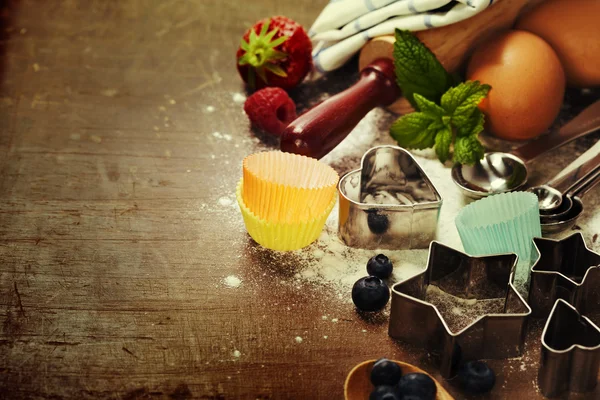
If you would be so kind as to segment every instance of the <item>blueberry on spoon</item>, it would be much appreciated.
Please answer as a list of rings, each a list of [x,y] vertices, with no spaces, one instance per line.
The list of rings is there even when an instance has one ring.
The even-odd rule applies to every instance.
[[[393,269],[393,265],[389,258],[383,254],[379,254],[368,260],[367,266],[367,271],[369,275],[375,276],[381,279],[385,279],[391,276]]]
[[[404,398],[400,392],[398,386],[386,385],[382,385],[380,386],[376,386],[369,396],[369,400],[403,400]]]
[[[388,301],[390,296],[389,290],[386,284],[380,279],[374,276],[370,276],[359,279],[354,285],[352,289],[352,299],[356,307],[360,310],[369,312],[378,311],[384,308]]]
[[[425,374],[421,373],[411,373],[402,376],[398,384],[403,400],[435,400],[437,391],[436,385],[432,378]]]
[[[463,388],[466,392],[476,394],[489,392],[494,387],[495,383],[495,373],[484,361],[471,361],[464,364],[460,369],[458,373],[459,380]]]
[[[381,358],[375,362],[372,368],[370,378],[371,382],[374,386],[387,385],[396,385],[399,381],[402,375],[401,367],[396,363],[392,361],[385,358]]]

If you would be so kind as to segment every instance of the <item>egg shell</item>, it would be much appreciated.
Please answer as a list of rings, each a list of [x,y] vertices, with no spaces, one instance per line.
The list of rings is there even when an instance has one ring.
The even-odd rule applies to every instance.
[[[520,18],[517,24],[517,29],[529,31],[541,37],[551,45],[556,52],[563,65],[568,85],[578,87],[600,86],[600,0],[547,0]]]
[[[555,52],[544,40],[529,32],[514,30],[503,33],[480,45],[474,52],[467,67],[467,79],[476,80],[493,86],[487,97],[478,106],[486,115],[486,129],[498,137],[509,140],[525,140],[533,138],[546,131],[558,115],[563,100],[565,88],[565,78],[562,66]]]

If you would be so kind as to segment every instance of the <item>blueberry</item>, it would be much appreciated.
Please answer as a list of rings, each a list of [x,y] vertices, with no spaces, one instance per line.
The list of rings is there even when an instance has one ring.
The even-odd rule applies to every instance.
[[[464,364],[460,369],[458,373],[459,380],[464,390],[469,393],[475,393],[475,394],[488,392],[495,386],[495,373],[485,362],[479,361],[471,361]]]
[[[352,300],[357,308],[362,311],[378,311],[384,308],[388,301],[390,296],[389,290],[386,284],[380,279],[374,276],[368,276],[360,279],[355,283],[352,289]]]
[[[389,226],[389,221],[387,215],[379,214],[375,211],[376,212],[369,212],[367,218],[367,222],[370,230],[375,234],[383,234],[388,230]]]
[[[370,259],[367,264],[367,271],[369,275],[376,276],[381,279],[385,279],[391,276],[393,268],[392,262],[390,261],[388,257],[382,254],[378,254]]]
[[[403,398],[397,386],[385,385],[376,386],[369,396],[369,400],[399,400],[403,399]]]
[[[437,390],[435,382],[428,375],[420,373],[412,373],[402,376],[398,385],[403,399],[420,400],[435,400]]]
[[[387,385],[396,385],[399,381],[402,375],[401,367],[396,363],[385,358],[381,358],[375,362],[372,368],[370,378],[371,382],[374,386]]]

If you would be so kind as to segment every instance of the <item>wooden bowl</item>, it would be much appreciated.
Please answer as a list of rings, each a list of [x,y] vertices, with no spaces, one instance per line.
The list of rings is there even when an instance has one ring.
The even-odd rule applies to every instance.
[[[345,400],[368,400],[370,394],[374,388],[370,381],[370,374],[373,366],[376,360],[369,360],[357,365],[351,370],[346,379],[344,386],[344,390]],[[401,367],[403,375],[410,373],[422,373],[427,375],[433,379],[437,388],[437,393],[436,400],[455,400],[431,375],[417,367],[403,362],[392,360]]]

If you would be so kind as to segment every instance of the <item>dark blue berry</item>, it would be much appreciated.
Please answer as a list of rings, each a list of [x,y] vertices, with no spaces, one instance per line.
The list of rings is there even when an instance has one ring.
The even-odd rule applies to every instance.
[[[389,226],[389,221],[387,215],[383,214],[380,214],[376,212],[369,212],[367,218],[367,222],[370,230],[375,234],[383,234],[388,230]]]
[[[369,396],[369,400],[399,400],[403,399],[403,398],[397,386],[385,385],[376,386]]]
[[[463,388],[467,392],[476,394],[489,392],[495,386],[495,373],[485,362],[479,361],[471,361],[464,364],[459,370],[458,374],[459,380]]]
[[[367,271],[369,275],[376,276],[381,279],[385,279],[391,276],[393,269],[393,265],[387,256],[382,254],[378,254],[370,259],[367,264]]]
[[[399,381],[402,375],[401,367],[396,363],[385,358],[381,358],[375,362],[372,368],[370,378],[371,382],[374,386],[387,385],[396,385]]]
[[[359,279],[354,285],[352,289],[352,300],[357,308],[362,311],[378,311],[384,308],[388,301],[390,296],[389,290],[386,284],[380,279],[374,276],[370,276]]]
[[[402,395],[402,399],[421,400],[435,400],[437,390],[435,382],[428,375],[420,373],[410,373],[401,377],[398,386]]]

